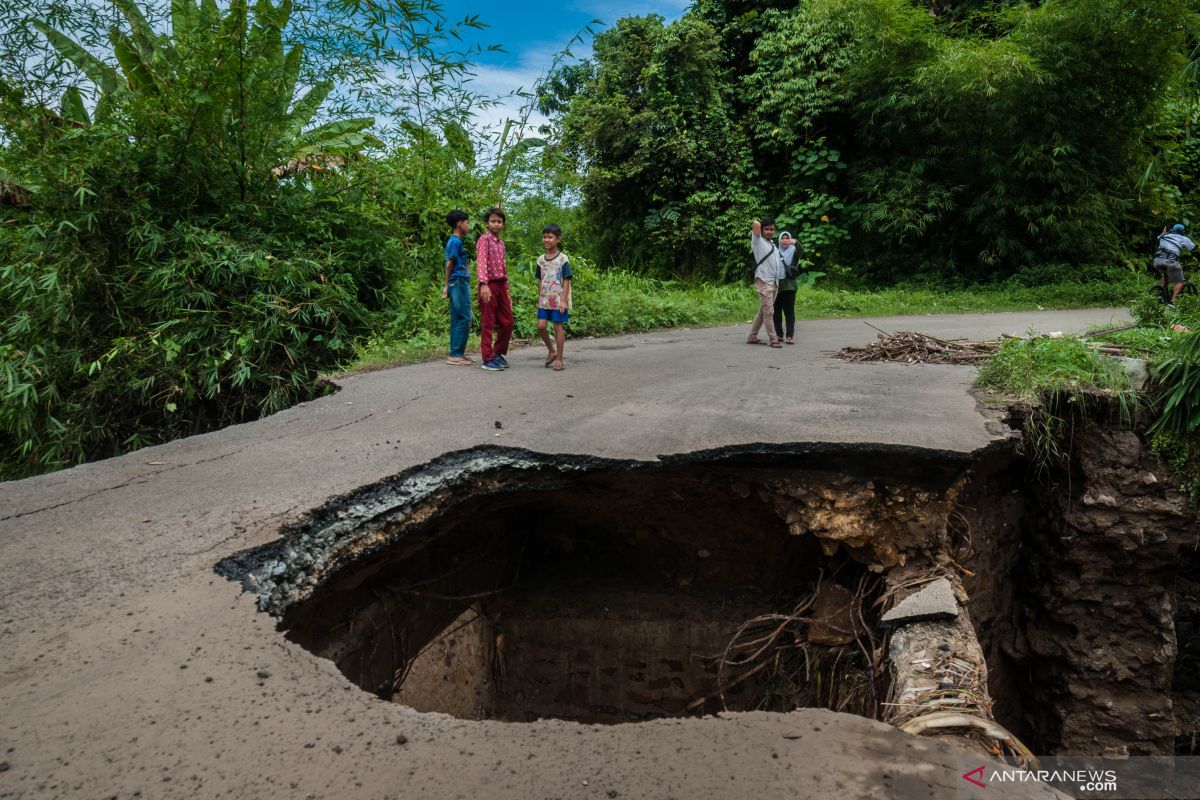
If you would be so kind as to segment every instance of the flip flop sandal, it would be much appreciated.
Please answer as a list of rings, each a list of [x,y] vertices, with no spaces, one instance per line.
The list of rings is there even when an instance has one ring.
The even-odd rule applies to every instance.
[[[563,371],[565,370],[565,366],[563,365],[555,365],[553,368],[554,371]]]
[[[786,338],[785,343],[789,345],[794,345],[795,343],[794,339],[792,338]]]
[[[550,355],[544,362],[544,368],[552,368],[553,364],[556,359],[556,355]]]
[[[750,345],[763,345],[768,343],[760,339],[755,339],[751,340],[749,339],[745,342]]]
[[[783,346],[782,343],[776,342],[774,342],[769,345],[772,348],[777,348],[782,349]]]

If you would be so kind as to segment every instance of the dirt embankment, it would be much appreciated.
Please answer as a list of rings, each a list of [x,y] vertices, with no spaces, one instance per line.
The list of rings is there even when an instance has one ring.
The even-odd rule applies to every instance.
[[[1048,743],[1060,754],[1164,755],[1173,753],[1177,729],[1171,694],[1178,650],[1175,620],[1179,605],[1175,588],[1185,552],[1196,544],[1195,516],[1177,482],[1147,451],[1137,434],[1094,423],[1079,427],[1066,459],[1052,475],[1056,489],[1035,495],[1031,502],[1017,584],[1018,601],[1025,614],[1022,634],[1013,639],[1008,653],[1025,668],[1030,723],[1036,740]]]

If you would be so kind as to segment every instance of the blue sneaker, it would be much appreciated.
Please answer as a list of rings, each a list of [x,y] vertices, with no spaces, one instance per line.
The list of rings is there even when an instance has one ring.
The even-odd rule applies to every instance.
[[[493,363],[500,367],[502,369],[508,369],[510,366],[506,359],[501,355],[496,355],[493,359]]]
[[[482,369],[492,371],[499,371],[503,368],[500,366],[494,361],[484,361],[481,365]]]

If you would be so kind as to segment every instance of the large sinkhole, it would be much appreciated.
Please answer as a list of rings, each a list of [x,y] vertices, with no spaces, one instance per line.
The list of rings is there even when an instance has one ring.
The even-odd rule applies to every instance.
[[[558,717],[589,722],[621,722],[718,711],[821,706],[875,716],[882,698],[877,627],[883,568],[903,560],[905,551],[933,553],[945,538],[950,492],[965,466],[963,458],[940,464],[929,458],[873,458],[864,471],[863,452],[749,453],[662,464],[478,453],[460,456],[330,505],[288,536],[256,576],[266,606],[280,614],[288,637],[327,659],[364,690],[415,708],[467,718],[519,721]]]
[[[1059,482],[1036,480],[1011,441],[972,455],[896,447],[816,445],[717,451],[647,463],[486,448],[451,454],[326,504],[287,529],[279,542],[226,559],[217,569],[253,589],[289,639],[333,663],[355,684],[383,699],[462,718],[524,722],[546,717],[610,724],[727,710],[825,707],[912,726],[912,716],[893,700],[899,695],[937,702],[982,697],[978,710],[1043,752],[1169,753],[1182,729],[1170,712],[1175,648],[1173,591],[1180,547],[1191,540],[1191,515],[1166,508],[1174,490],[1146,478],[1147,463],[1123,438],[1065,465]],[[971,643],[963,651],[960,626],[930,622],[925,637],[893,636],[880,617],[917,583],[940,576],[953,581]],[[951,665],[974,650],[979,669],[959,686]]]
[[[854,590],[862,583],[864,568],[847,558],[824,556],[815,539],[789,535],[786,525],[754,491],[738,498],[712,476],[678,474],[668,481],[637,474],[600,472],[579,478],[567,486],[500,493],[466,503],[431,527],[421,547],[397,547],[352,574],[342,575],[284,617],[293,638],[332,660],[360,686],[423,711],[439,711],[462,717],[522,721],[557,716],[591,722],[638,720],[718,707],[722,674],[720,657],[742,623],[777,612],[824,580]],[[725,702],[730,708],[753,708],[768,701],[767,691],[784,691],[751,678],[726,687]],[[855,669],[855,652],[844,654],[846,671]]]

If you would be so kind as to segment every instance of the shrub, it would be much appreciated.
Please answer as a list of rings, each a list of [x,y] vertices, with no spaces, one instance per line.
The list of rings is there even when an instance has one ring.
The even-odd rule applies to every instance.
[[[371,206],[352,156],[367,141],[361,131],[371,120],[342,120],[306,128],[331,85],[322,82],[295,98],[302,48],[284,52],[281,36],[289,4],[258,3],[251,14],[240,0],[221,13],[215,4],[175,3],[171,38],[155,32],[131,1],[120,0],[129,28],[110,34],[121,69],[101,60],[42,23],[38,29],[99,88],[99,101],[89,115],[78,90],[69,90],[60,113],[0,85],[0,175],[23,192],[0,226],[0,304],[7,310],[0,332],[0,478],[18,478],[274,412],[317,393],[317,375],[346,357],[388,299],[400,254],[387,231],[363,211]]]
[[[1151,429],[1151,433],[1160,433],[1187,441],[1194,441],[1200,430],[1200,335],[1193,333],[1173,339],[1164,357],[1155,366],[1154,375],[1161,407],[1160,414]]]
[[[0,273],[0,303],[10,310],[0,348],[0,475],[17,477],[105,456],[271,413],[317,394],[317,375],[351,354],[355,340],[366,332],[378,305],[378,279],[355,273],[375,267],[386,280],[386,265],[366,258],[356,262],[321,238],[303,236],[287,224],[276,230],[265,224],[247,230],[244,221],[219,220],[202,225],[180,221],[166,229],[145,221],[136,228],[141,238],[153,241],[153,256],[107,265],[80,237],[40,235],[39,225],[0,227],[0,246],[15,257]],[[330,212],[310,207],[307,219],[317,233]],[[387,253],[388,243],[375,241],[376,253]],[[329,223],[330,227],[345,228],[344,218]]]

